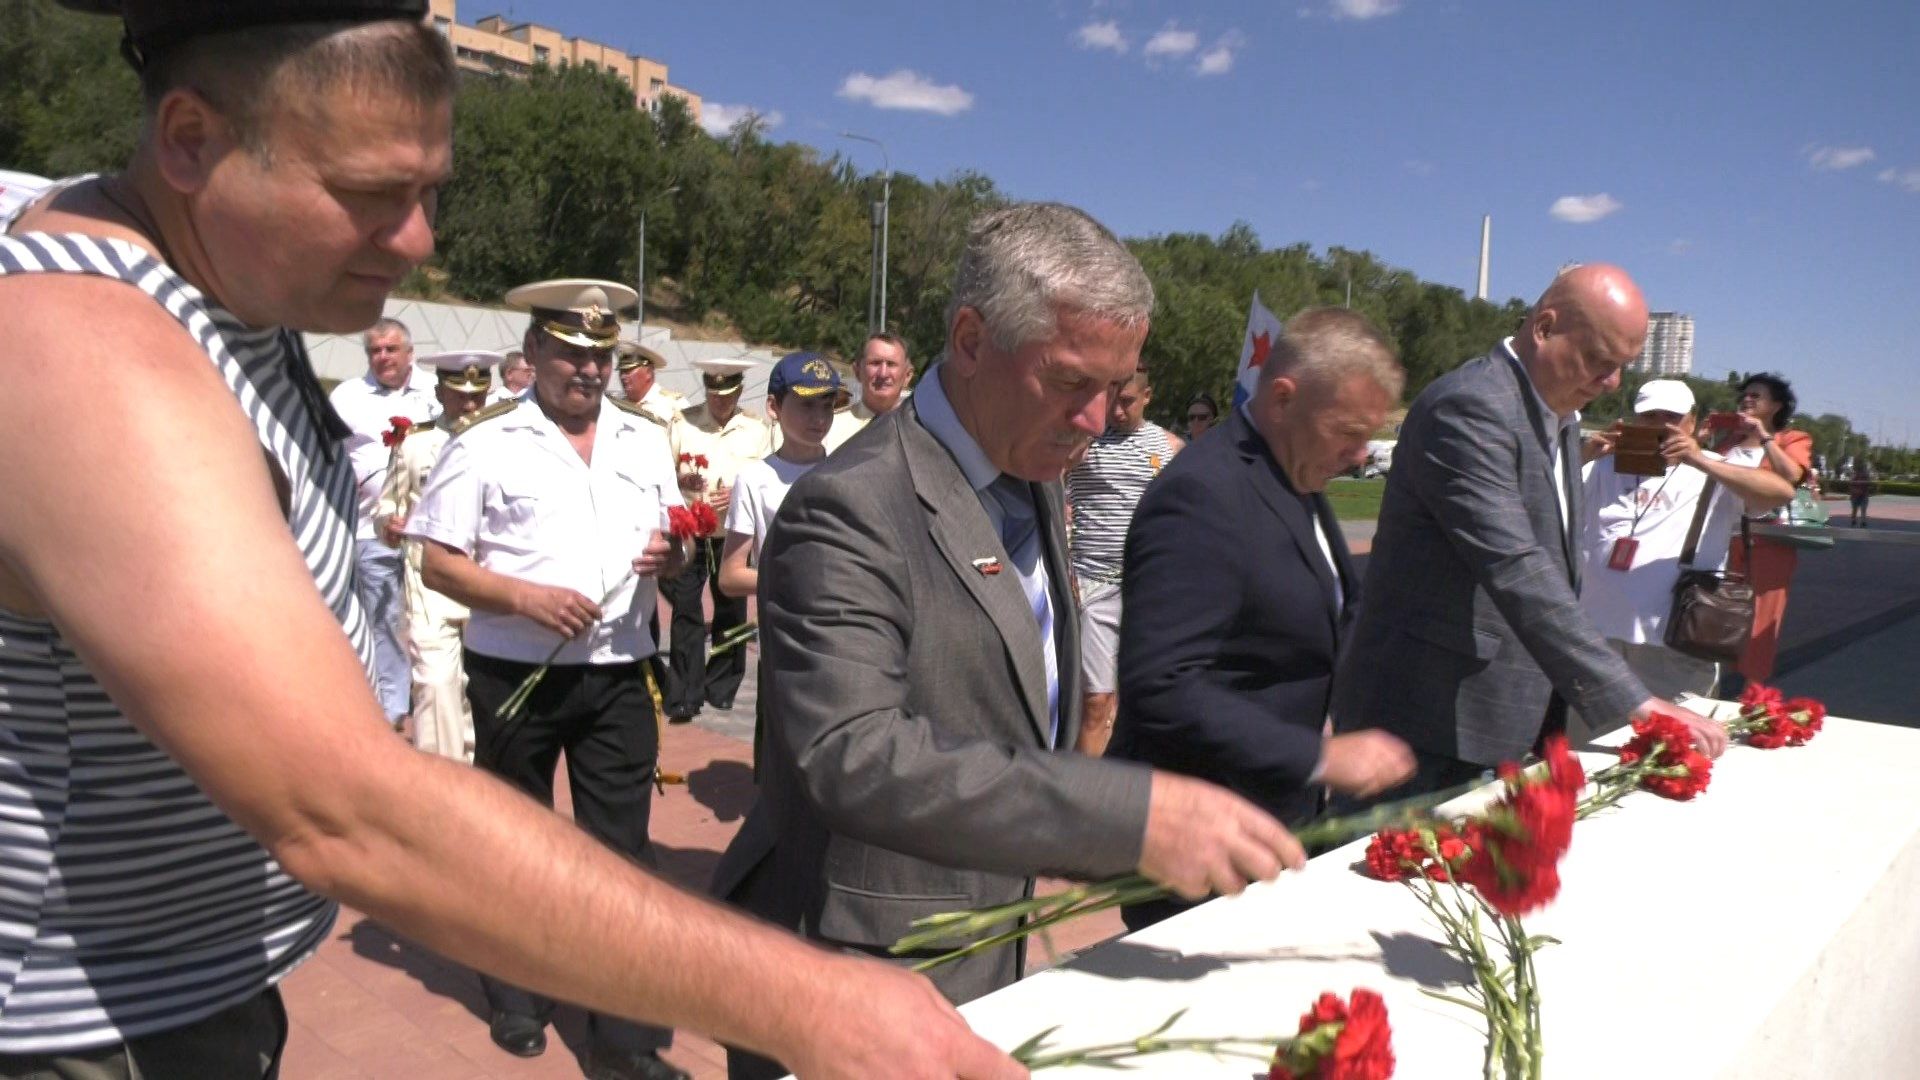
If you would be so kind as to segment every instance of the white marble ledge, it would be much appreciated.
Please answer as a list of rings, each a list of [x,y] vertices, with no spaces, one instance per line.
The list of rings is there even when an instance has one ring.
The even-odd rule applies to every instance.
[[[1920,869],[1920,731],[1829,718],[1825,730],[1806,747],[1759,750],[1737,744],[1717,763],[1709,791],[1687,804],[1640,793],[1577,827],[1556,903],[1526,919],[1528,930],[1562,939],[1539,956],[1549,1077],[1920,1077],[1920,1041],[1909,1016],[1920,995],[1920,919],[1913,916]],[[1420,992],[1454,987],[1460,969],[1439,950],[1425,908],[1401,885],[1373,881],[1352,868],[1364,851],[1363,839],[1312,861],[1304,872],[1207,905],[1100,948],[962,1008],[975,1030],[1009,1049],[1054,1023],[1061,1047],[1120,1041],[1148,1032],[1178,1008],[1190,1009],[1174,1035],[1283,1035],[1322,990],[1376,989],[1388,1000],[1401,1078],[1480,1076],[1485,1041],[1478,1016]],[[1145,1059],[1130,1076],[1245,1079],[1261,1072],[1250,1062],[1184,1054]],[[1047,1075],[1112,1075],[1109,1071],[1062,1070]],[[1590,771],[1610,761],[1606,753],[1589,753]]]

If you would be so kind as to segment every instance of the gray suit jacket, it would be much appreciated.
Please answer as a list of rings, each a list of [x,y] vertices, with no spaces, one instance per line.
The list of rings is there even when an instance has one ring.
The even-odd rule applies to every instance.
[[[1338,731],[1384,727],[1426,752],[1481,764],[1517,759],[1534,746],[1554,692],[1583,715],[1604,723],[1622,718],[1647,697],[1644,687],[1606,643],[1577,601],[1581,562],[1577,534],[1582,522],[1578,431],[1555,432],[1514,361],[1498,348],[1439,378],[1418,397],[1406,416],[1385,491],[1360,613],[1336,682],[1334,717]],[[1561,437],[1568,479],[1570,530],[1562,530],[1550,448]]]
[[[1049,750],[1046,686],[1039,630],[996,530],[954,459],[921,423],[911,403],[876,421],[795,484],[786,497],[762,556],[760,602],[761,688],[765,709],[760,799],[716,871],[715,893],[812,938],[872,951],[898,940],[917,917],[1021,899],[1039,872],[1093,879],[1130,872],[1139,862],[1151,775],[1142,766],[1087,758],[1070,751],[1079,722],[1078,647],[1063,539],[1060,485],[1035,486],[1055,607],[1062,721],[1058,752]],[[934,980],[950,998],[963,1002],[1017,978],[1019,950],[1002,949],[935,971]],[[984,575],[973,563],[986,557],[1003,560],[1003,572]]]

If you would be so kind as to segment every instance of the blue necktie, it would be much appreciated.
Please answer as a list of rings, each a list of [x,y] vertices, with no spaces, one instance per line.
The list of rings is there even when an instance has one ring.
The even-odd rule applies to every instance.
[[[1028,483],[1003,474],[987,490],[1003,511],[1000,529],[1002,540],[1028,601],[1042,640],[1047,690],[1050,747],[1057,745],[1059,721],[1059,683],[1052,607],[1047,577],[1041,564],[1041,537],[1037,512]]]

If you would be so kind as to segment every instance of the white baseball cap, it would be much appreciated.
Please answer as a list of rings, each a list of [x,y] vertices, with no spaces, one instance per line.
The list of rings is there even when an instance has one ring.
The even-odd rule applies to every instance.
[[[1634,410],[1637,415],[1656,411],[1672,413],[1683,417],[1695,409],[1695,397],[1690,388],[1682,381],[1669,379],[1655,379],[1643,384],[1635,399]]]

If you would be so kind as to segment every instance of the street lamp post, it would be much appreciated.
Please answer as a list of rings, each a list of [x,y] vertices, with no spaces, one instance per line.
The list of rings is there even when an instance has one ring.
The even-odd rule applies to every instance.
[[[643,199],[639,216],[637,261],[636,266],[636,290],[637,294],[635,324],[636,342],[644,330],[646,221],[648,201]],[[657,197],[669,197],[679,190],[679,185],[672,185],[657,193]]]
[[[883,159],[883,196],[880,206],[880,245],[877,275],[877,287],[878,301],[877,312],[870,308],[869,325],[870,333],[886,329],[887,311],[887,280],[891,173],[890,158],[883,143],[879,139],[843,130],[840,137],[873,144],[881,151]]]

